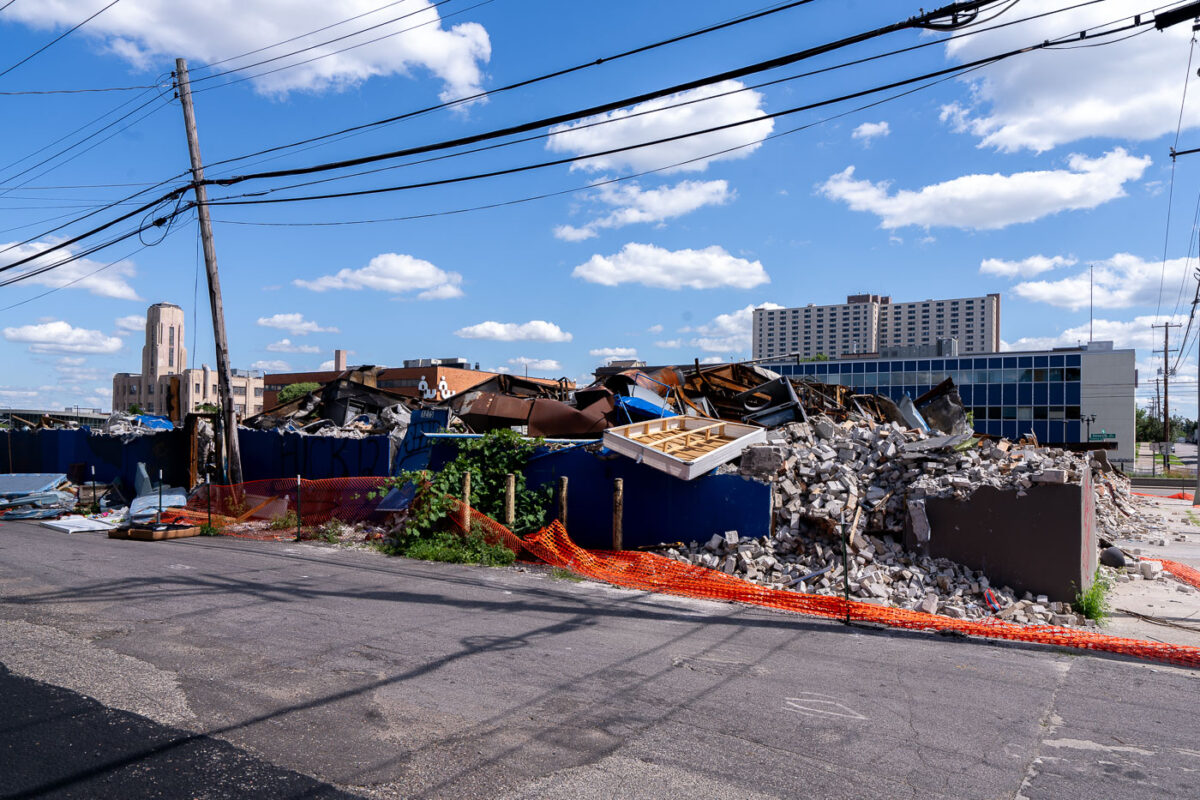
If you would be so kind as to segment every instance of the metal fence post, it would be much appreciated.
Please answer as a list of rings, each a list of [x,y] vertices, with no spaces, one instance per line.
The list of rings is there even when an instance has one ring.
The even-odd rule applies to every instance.
[[[296,540],[301,541],[302,525],[302,519],[301,490],[302,486],[301,477],[298,473],[296,479],[296,512],[297,517]]]
[[[845,524],[845,514],[844,507],[839,516],[839,524],[841,528],[841,536],[843,568],[843,586],[846,618],[845,619],[846,624],[850,623],[849,575],[848,558],[847,532]]]
[[[158,496],[158,510],[156,520],[156,524],[161,524],[161,518],[163,507],[163,470],[160,469],[158,475],[159,479]]]
[[[212,526],[212,499],[211,476],[211,471],[206,472],[207,504],[207,509],[208,525],[211,532]]]

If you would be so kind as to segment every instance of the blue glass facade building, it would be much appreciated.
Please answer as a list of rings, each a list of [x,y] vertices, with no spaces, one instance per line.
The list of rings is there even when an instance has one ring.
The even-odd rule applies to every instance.
[[[1031,430],[1042,443],[1075,443],[1087,440],[1083,418],[1086,413],[1084,391],[1085,353],[1052,351],[956,357],[861,359],[798,363],[770,362],[761,365],[786,376],[851,387],[858,393],[885,395],[898,402],[905,394],[915,399],[949,377],[954,380],[967,410],[972,413],[976,432],[1015,439]],[[1133,381],[1130,382],[1128,415],[1133,416]]]

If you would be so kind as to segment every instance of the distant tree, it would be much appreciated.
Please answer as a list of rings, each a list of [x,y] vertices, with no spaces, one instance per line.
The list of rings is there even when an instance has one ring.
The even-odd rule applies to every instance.
[[[823,353],[818,353],[813,356],[801,359],[800,358],[800,362],[820,362],[827,361],[831,360],[829,356]]]
[[[321,384],[314,382],[302,382],[285,386],[279,393],[277,397],[277,404],[283,404],[289,402],[320,388]]]
[[[220,408],[216,404],[208,403],[202,403],[197,406],[196,411],[199,413],[220,413]]]
[[[126,413],[133,415],[142,415],[146,413],[139,404],[134,403],[129,406]]]

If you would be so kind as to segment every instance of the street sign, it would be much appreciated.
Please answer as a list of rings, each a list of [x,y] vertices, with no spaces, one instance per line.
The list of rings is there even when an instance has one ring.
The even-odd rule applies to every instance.
[[[1103,433],[1094,433],[1089,436],[1089,441],[1100,441],[1116,439],[1116,434],[1101,432]]]

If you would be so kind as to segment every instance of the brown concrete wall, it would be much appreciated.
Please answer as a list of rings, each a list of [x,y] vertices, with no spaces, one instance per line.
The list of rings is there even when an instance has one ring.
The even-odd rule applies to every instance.
[[[1094,500],[1089,471],[1084,486],[1067,484],[1037,484],[1022,496],[988,487],[979,488],[968,500],[927,499],[925,504],[931,535],[925,552],[934,557],[944,557],[983,572],[996,587],[1008,585],[1019,593],[1045,594],[1053,601],[1068,602],[1092,584],[1098,560]],[[921,552],[911,531],[906,534],[906,546]]]

